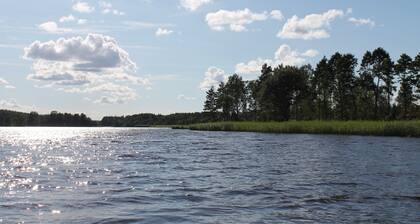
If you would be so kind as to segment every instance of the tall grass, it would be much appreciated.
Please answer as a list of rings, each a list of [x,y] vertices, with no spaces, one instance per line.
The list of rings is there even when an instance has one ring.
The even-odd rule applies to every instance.
[[[299,133],[322,134],[356,135],[389,136],[414,137],[420,137],[420,120],[415,121],[298,121],[276,122],[251,122],[247,121],[243,122],[220,122],[196,124],[181,126],[175,126],[172,128],[179,128],[195,130],[220,131],[234,131],[253,132],[276,133]]]

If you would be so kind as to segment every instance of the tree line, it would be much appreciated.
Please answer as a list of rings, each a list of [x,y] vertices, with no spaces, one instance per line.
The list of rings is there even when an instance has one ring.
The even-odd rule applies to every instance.
[[[0,126],[97,126],[98,122],[94,121],[83,113],[79,114],[61,113],[53,111],[49,114],[41,115],[36,112],[25,113],[7,110],[0,110]]]
[[[180,125],[215,121],[221,118],[212,114],[199,112],[191,113],[177,113],[165,115],[146,113],[124,116],[105,116],[99,121],[95,121],[83,114],[60,113],[56,111],[53,111],[49,114],[42,115],[35,112],[26,113],[7,110],[0,110],[0,126],[61,126],[78,127],[101,126],[124,127],[137,127],[163,125]]]
[[[311,65],[297,66],[289,66],[279,65],[273,68],[266,64],[262,66],[261,73],[256,80],[245,81],[237,74],[230,75],[226,82],[220,83],[218,87],[211,87],[206,93],[206,98],[204,104],[204,112],[223,120],[267,120],[286,121],[291,119],[300,120],[402,120],[420,119],[420,53],[413,58],[406,54],[402,54],[397,61],[393,61],[388,52],[382,48],[378,48],[373,51],[368,51],[364,54],[360,64],[354,55],[337,53],[333,54],[330,58],[324,57],[318,62],[314,69]]]
[[[167,125],[183,125],[197,123],[203,123],[215,121],[222,118],[216,114],[204,113],[198,112],[193,113],[177,113],[166,115],[155,114],[147,113],[138,114],[126,116],[104,116],[100,122],[101,126],[126,127],[139,127],[144,126]]]

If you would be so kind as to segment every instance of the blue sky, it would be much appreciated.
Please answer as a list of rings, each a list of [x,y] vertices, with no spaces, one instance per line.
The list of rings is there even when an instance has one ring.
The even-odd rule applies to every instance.
[[[201,111],[206,89],[236,72],[246,79],[256,78],[261,63],[299,65],[307,63],[314,64],[325,55],[329,56],[335,52],[354,53],[359,59],[366,50],[383,47],[396,59],[402,52],[414,56],[420,51],[420,32],[418,28],[420,1],[350,1],[234,0],[110,0],[106,1],[90,0],[39,0],[35,1],[13,0],[2,0],[0,6],[0,108],[24,111],[35,110],[46,114],[53,110],[75,113],[83,112],[94,118],[100,118],[104,115],[121,115],[145,112],[162,113]]]

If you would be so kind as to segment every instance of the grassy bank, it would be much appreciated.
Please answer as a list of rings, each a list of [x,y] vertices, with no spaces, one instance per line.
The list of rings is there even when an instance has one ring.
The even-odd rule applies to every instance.
[[[275,133],[298,133],[321,134],[357,135],[388,136],[415,137],[420,137],[420,120],[415,121],[299,121],[277,122],[222,122],[206,123],[172,127],[172,128],[197,130],[218,131],[235,131],[252,132]]]

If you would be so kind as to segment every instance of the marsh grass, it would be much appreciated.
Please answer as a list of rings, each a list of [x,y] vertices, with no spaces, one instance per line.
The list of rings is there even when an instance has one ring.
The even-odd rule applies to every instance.
[[[420,137],[420,120],[415,121],[298,121],[276,122],[252,122],[247,121],[241,122],[223,122],[205,123],[180,126],[174,126],[171,128],[180,129],[200,130],[213,131],[231,131],[252,132],[275,133],[298,133],[321,134],[355,135],[388,136],[415,137]]]

